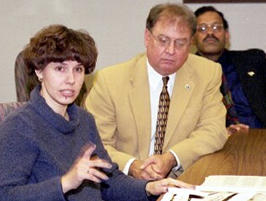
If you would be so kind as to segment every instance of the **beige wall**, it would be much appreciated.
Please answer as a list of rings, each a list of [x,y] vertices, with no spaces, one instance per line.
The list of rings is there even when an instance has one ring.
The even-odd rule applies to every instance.
[[[149,10],[153,5],[161,2],[170,2],[162,0],[74,0],[36,0],[32,1],[26,0],[0,0],[0,24],[1,28],[0,37],[1,50],[0,55],[0,102],[16,101],[14,74],[14,64],[16,56],[28,41],[31,36],[44,26],[57,23],[64,24],[75,29],[85,29],[90,32],[96,41],[99,51],[99,56],[97,64],[97,69],[113,64],[127,60],[139,52],[144,51],[143,38],[146,17]],[[266,22],[264,18],[266,14],[266,4],[249,4],[245,3],[237,4],[227,4],[212,4],[224,12],[229,22],[231,37],[231,49],[245,49],[251,47],[260,48],[266,50]],[[194,10],[198,7],[207,4],[187,4]],[[183,2],[180,0],[172,1],[171,2]]]

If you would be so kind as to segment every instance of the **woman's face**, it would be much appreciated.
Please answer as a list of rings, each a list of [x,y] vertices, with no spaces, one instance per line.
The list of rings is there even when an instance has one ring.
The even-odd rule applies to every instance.
[[[67,105],[72,103],[77,97],[84,81],[85,70],[84,66],[76,61],[69,60],[62,62],[51,62],[42,70],[37,70],[35,71],[40,81],[42,86],[41,90],[41,94],[44,98],[49,106],[55,110],[59,109],[61,107],[67,107]]]

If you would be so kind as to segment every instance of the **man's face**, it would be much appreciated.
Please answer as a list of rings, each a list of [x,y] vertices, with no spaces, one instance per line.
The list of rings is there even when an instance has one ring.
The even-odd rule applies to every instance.
[[[221,54],[223,51],[229,39],[229,35],[228,31],[224,29],[223,24],[222,18],[215,12],[211,11],[209,11],[197,17],[197,30],[194,36],[194,41],[197,48],[200,54],[204,55],[207,54]]]
[[[145,34],[145,44],[147,51],[147,55],[149,62],[154,69],[156,71],[163,76],[175,73],[185,62],[188,56],[191,42],[191,30],[187,24],[181,22],[178,18],[170,20],[162,17],[156,23],[152,30],[150,31],[146,29]]]

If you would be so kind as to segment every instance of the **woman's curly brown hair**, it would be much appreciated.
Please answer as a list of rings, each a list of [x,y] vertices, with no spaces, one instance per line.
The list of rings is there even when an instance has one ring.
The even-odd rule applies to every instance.
[[[87,74],[91,73],[94,69],[96,64],[98,52],[94,41],[92,37],[87,33],[70,29],[62,25],[51,25],[46,27],[41,30],[31,39],[29,43],[26,47],[24,53],[24,60],[29,69],[33,74],[35,70],[41,70],[45,68],[50,62],[62,62],[68,60],[74,60],[82,64],[85,68],[85,73]]]

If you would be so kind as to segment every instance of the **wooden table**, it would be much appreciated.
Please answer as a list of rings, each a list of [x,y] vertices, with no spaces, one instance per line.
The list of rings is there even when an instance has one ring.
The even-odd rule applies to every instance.
[[[266,176],[266,129],[250,129],[249,133],[243,134],[245,133],[234,134],[230,136],[223,149],[219,151],[205,156],[201,158],[188,168],[184,173],[180,175],[179,179],[188,183],[199,185],[203,182],[205,177],[211,175],[257,175]]]

